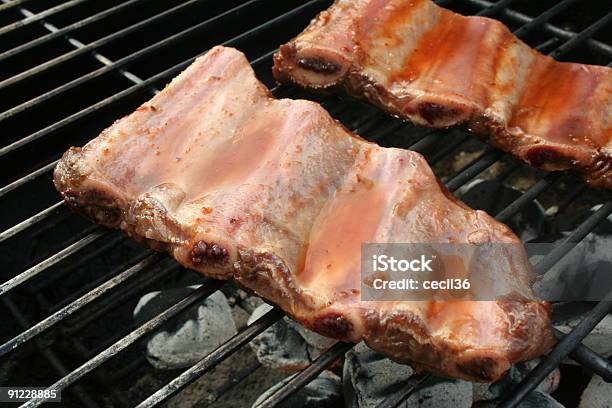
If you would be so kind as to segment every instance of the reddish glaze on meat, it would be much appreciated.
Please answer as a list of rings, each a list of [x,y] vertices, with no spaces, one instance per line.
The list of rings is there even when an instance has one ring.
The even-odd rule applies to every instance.
[[[482,242],[521,244],[508,228],[483,212],[471,210],[445,192],[420,154],[400,149],[382,148],[359,138],[334,121],[320,105],[304,100],[275,100],[257,79],[243,54],[230,48],[216,47],[191,65],[154,98],[114,124],[82,148],[68,149],[54,172],[55,185],[69,206],[104,225],[120,229],[156,249],[168,251],[180,264],[218,279],[230,279],[277,305],[302,324],[326,336],[353,342],[363,341],[394,359],[443,375],[485,381],[497,380],[513,362],[533,358],[545,352],[553,341],[546,303],[535,300],[529,286],[531,271],[524,253],[502,253],[483,271],[509,295],[500,301],[412,301],[374,302],[361,300],[360,257],[362,242],[470,242],[477,234]]]
[[[506,151],[534,166],[547,170],[576,170],[593,186],[612,188],[612,70],[607,67],[558,62],[537,52],[519,40],[501,22],[481,17],[466,17],[441,8],[429,0],[337,0],[333,6],[319,15],[303,33],[282,47],[275,57],[274,74],[280,82],[295,83],[308,88],[340,88],[352,95],[369,101],[391,114],[424,126],[439,127],[465,125],[494,146]]]

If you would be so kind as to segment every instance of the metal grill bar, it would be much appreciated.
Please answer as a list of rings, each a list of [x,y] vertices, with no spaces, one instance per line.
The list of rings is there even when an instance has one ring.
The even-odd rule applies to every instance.
[[[552,57],[557,59],[565,55],[572,50],[578,45],[582,43],[588,39],[596,32],[600,30],[611,22],[612,22],[612,11],[585,29],[581,32],[572,37],[571,39],[551,53]]]
[[[542,53],[543,53],[549,48],[554,46],[559,43],[560,40],[557,38],[550,38],[550,39],[539,45],[535,47],[536,50]]]
[[[424,137],[416,143],[410,147],[410,149],[417,152],[422,153],[430,148],[436,144],[439,140],[439,131],[431,130],[430,132],[426,133]]]
[[[578,363],[589,369],[601,377],[607,382],[612,382],[612,362],[604,358],[585,345],[581,343],[574,348],[570,354],[570,357]],[[558,341],[565,337],[565,333],[555,329],[555,333]]]
[[[565,40],[569,40],[578,34],[564,29],[547,22],[537,27],[548,34],[558,37]],[[612,46],[591,38],[584,41],[588,46],[595,51],[603,54],[608,57],[612,58]],[[520,24],[527,24],[532,21],[532,17],[526,15],[508,8],[507,8],[500,14]],[[495,3],[485,0],[462,0],[465,2],[479,8],[489,7],[495,4]]]
[[[416,376],[416,379],[411,378],[406,381],[404,385],[395,393],[386,399],[380,404],[376,408],[396,408],[403,402],[407,399],[415,392],[420,388],[423,388],[433,377],[428,374],[421,376]]]
[[[492,5],[482,10],[478,13],[475,15],[484,16],[491,16],[498,13],[509,6],[514,0],[498,0]]]
[[[456,191],[460,187],[497,161],[502,157],[503,153],[492,149],[487,149],[487,151],[473,162],[469,164],[450,180],[446,184],[447,188],[452,192]]]
[[[85,254],[69,264],[67,267],[47,276],[39,282],[33,282],[27,287],[27,292],[39,294],[51,285],[66,278],[67,275],[81,266],[86,266],[89,261],[116,249],[121,243],[126,241],[128,237],[124,234],[117,233],[112,237],[97,245],[90,250]],[[141,253],[140,251],[134,256],[130,256],[128,260],[114,268],[110,271],[84,284],[80,289],[85,291],[90,290],[102,284],[107,280],[117,275],[130,266],[139,262],[152,253],[148,250],[143,248]],[[62,307],[81,296],[78,292],[68,296],[55,305],[58,309]]]
[[[457,130],[452,132],[446,137],[452,138],[450,142],[428,158],[427,160],[431,167],[436,163],[444,158],[453,151],[469,139],[469,135],[462,131]]]
[[[72,255],[96,240],[109,234],[110,232],[101,228],[96,228],[95,232],[93,232],[69,246],[14,277],[8,281],[0,285],[0,296],[5,294],[19,285],[34,277],[50,267]]]
[[[61,209],[66,209],[63,201],[60,201],[34,215],[27,219],[4,231],[0,235],[0,243],[1,243],[37,223],[41,221],[46,219],[57,211]]]
[[[525,24],[515,31],[514,30],[514,34],[519,37],[523,37],[535,29],[540,27],[544,23],[548,21],[553,17],[566,10],[570,6],[578,0],[563,0],[551,8],[546,11],[542,13],[538,16]]]
[[[563,212],[580,196],[588,189],[585,184],[581,184],[574,190],[569,193],[566,197],[562,198],[558,205],[557,204],[557,209],[556,214],[559,214]]]
[[[562,245],[556,247],[539,262],[535,266],[536,270],[542,274],[551,268],[585,237],[603,220],[612,212],[612,201],[609,201],[604,204],[594,213],[578,226],[567,238]]]
[[[0,12],[14,7],[19,6],[28,2],[32,0],[7,0],[4,4],[0,4]]]
[[[89,325],[96,322],[110,311],[118,308],[125,303],[133,299],[131,296],[135,293],[143,290],[155,284],[160,280],[171,276],[182,268],[177,262],[171,262],[166,258],[162,256],[160,262],[155,263],[149,268],[143,269],[136,278],[131,279],[107,295],[96,302],[96,307],[86,313],[75,315],[69,325],[62,326],[61,329],[64,336],[78,336],[79,332],[84,329]],[[123,267],[117,269],[116,273],[127,268]],[[123,337],[119,334],[118,338]]]
[[[145,289],[159,280],[170,275],[180,269],[180,265],[174,262],[168,262],[167,266],[160,268],[158,272],[147,270],[143,270],[140,275],[121,286],[107,296],[99,300],[96,307],[89,313],[75,317],[75,323],[71,323],[67,328],[62,328],[65,335],[78,335],[79,331],[93,322],[95,322],[104,315],[124,303],[130,301],[131,295],[135,292]],[[161,260],[166,260],[163,256]]]
[[[10,32],[15,30],[43,20],[44,19],[56,14],[60,13],[85,2],[90,0],[72,0],[54,7],[48,9],[40,13],[31,15],[26,17],[26,18],[0,28],[0,36]]]
[[[53,169],[57,163],[57,160],[40,168],[35,171],[28,174],[20,178],[1,188],[0,189],[0,198],[17,188],[22,186],[27,183],[34,180],[44,174]]]
[[[554,182],[558,181],[561,175],[560,173],[549,173],[545,178],[540,180],[526,191],[519,197],[495,216],[495,219],[502,222],[506,221],[518,212],[523,207],[528,203],[532,201],[540,194],[551,186]]]
[[[55,271],[51,274],[47,274],[44,278],[39,281],[34,281],[27,287],[26,291],[30,293],[37,293],[47,288],[53,283],[67,276],[71,272],[88,263],[92,260],[110,251],[119,244],[127,240],[127,235],[123,234],[117,234],[111,233],[108,239],[103,240],[103,242],[97,242],[88,249],[86,253],[82,254],[60,270]],[[117,271],[115,274],[119,273],[121,271]],[[136,263],[137,261],[131,262]]]
[[[241,370],[237,373],[232,376],[226,383],[217,389],[213,390],[209,395],[207,399],[211,404],[217,401],[221,396],[225,395],[228,391],[247,378],[254,372],[261,367],[260,363],[256,362]]]

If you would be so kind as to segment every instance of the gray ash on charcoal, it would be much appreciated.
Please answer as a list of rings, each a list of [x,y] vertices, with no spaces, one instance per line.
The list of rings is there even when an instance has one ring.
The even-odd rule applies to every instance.
[[[410,366],[395,363],[380,354],[373,351],[363,343],[359,343],[346,354],[343,370],[343,386],[346,404],[349,408],[370,408],[375,407],[396,390],[415,373]]]
[[[304,328],[287,317],[285,317],[254,338],[249,344],[261,363],[268,367],[291,373],[298,371],[306,367],[324,351],[337,341],[325,337]],[[250,324],[273,308],[267,304],[261,304],[250,316],[248,322]]]
[[[580,401],[580,408],[608,408],[612,406],[612,383],[607,383],[600,377],[594,374],[581,396]]]
[[[595,212],[600,207],[594,207],[576,212],[565,217],[556,217],[549,222],[547,227],[548,233],[538,238],[538,242],[548,242],[555,246],[567,246],[567,255],[549,270],[533,287],[537,295],[545,299],[557,299],[563,301],[595,301],[603,299],[612,288],[612,276],[609,272],[612,268],[612,223],[611,218],[605,219],[575,247],[565,244],[565,241],[574,229],[587,217]]]
[[[148,339],[146,347],[147,352],[146,356],[148,361],[155,367],[159,369],[175,369],[189,367],[211,352],[237,333],[229,304],[224,294],[220,291],[216,291],[199,304],[193,307],[173,321],[173,325],[159,330]],[[168,303],[174,304],[199,287],[192,286],[187,288],[160,292],[152,292],[142,297],[134,310],[134,316],[136,320],[147,321],[166,308]]]
[[[594,305],[589,302],[573,302],[554,305],[551,318],[553,325],[562,332],[566,333],[576,326],[584,315],[591,310]],[[612,357],[612,315],[607,315],[586,337],[582,342],[584,344],[599,354],[608,358]],[[575,364],[570,358],[565,362]]]

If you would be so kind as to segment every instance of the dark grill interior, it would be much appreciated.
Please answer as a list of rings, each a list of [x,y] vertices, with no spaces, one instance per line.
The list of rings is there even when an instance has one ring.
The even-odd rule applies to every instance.
[[[554,217],[564,218],[571,210],[602,204],[595,212],[580,221],[566,241],[577,244],[612,212],[612,202],[607,192],[590,189],[572,175],[538,172],[482,144],[463,130],[437,131],[417,128],[394,119],[360,103],[331,96],[311,95],[297,89],[276,87],[271,74],[271,56],[277,47],[301,31],[313,16],[330,5],[331,0],[283,1],[264,0],[211,2],[202,0],[97,0],[0,0],[0,159],[5,170],[0,176],[1,231],[0,314],[0,362],[12,373],[5,385],[52,386],[63,389],[64,404],[74,406],[131,406],[140,403],[124,391],[151,368],[140,352],[134,352],[143,338],[165,322],[218,289],[231,290],[228,286],[182,268],[166,256],[155,254],[132,242],[120,232],[105,230],[67,211],[50,181],[55,162],[69,146],[84,144],[117,118],[131,112],[198,56],[217,43],[235,47],[246,53],[261,80],[269,86],[277,97],[301,97],[318,100],[344,125],[381,145],[408,148],[424,153],[432,167],[452,192],[459,194],[460,188],[476,177],[494,179],[519,188],[524,193],[508,205],[488,210],[500,221],[507,222],[536,198],[547,208],[556,206]],[[481,14],[500,19],[528,44],[561,60],[607,65],[612,61],[612,11],[609,1],[500,0],[496,3],[483,0],[441,0],[437,3],[464,14]],[[612,364],[581,344],[582,339],[612,310],[611,297],[592,306],[585,319],[557,345],[512,393],[498,402],[500,406],[515,406],[568,355],[587,369],[612,382]],[[186,371],[170,371],[162,383],[146,386],[144,407],[162,403],[247,344],[253,337],[281,318],[283,313],[273,310]],[[148,291],[204,283],[200,288],[143,325],[134,324],[131,313],[138,298]],[[353,346],[339,342],[262,404],[273,407],[306,384]],[[429,378],[417,375],[383,405],[396,406]],[[536,266],[542,274],[567,253],[553,250]],[[257,367],[250,368],[217,392],[217,398],[235,388]]]

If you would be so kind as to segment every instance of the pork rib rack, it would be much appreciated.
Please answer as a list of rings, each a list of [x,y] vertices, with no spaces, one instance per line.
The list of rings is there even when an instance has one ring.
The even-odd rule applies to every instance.
[[[280,82],[297,84],[311,89],[330,88],[339,89],[377,105],[388,113],[420,125],[441,128],[457,125],[464,125],[489,143],[536,167],[546,170],[574,170],[593,186],[612,188],[612,69],[601,66],[558,62],[536,51],[518,39],[501,22],[483,17],[466,17],[439,7],[430,0],[337,0],[332,6],[315,18],[307,29],[280,49],[275,58],[274,74]]]
[[[361,340],[390,357],[442,375],[485,381],[497,379],[516,361],[532,358],[546,351],[553,342],[546,303],[535,300],[529,288],[529,268],[524,255],[501,257],[488,271],[497,282],[506,282],[512,299],[496,301],[362,301],[360,295],[360,247],[362,242],[483,242],[520,243],[510,230],[481,211],[469,209],[443,190],[422,156],[410,151],[380,147],[351,134],[316,103],[300,100],[276,100],[256,77],[244,55],[231,48],[215,47],[185,70],[162,91],[131,114],[119,120],[82,148],[69,149],[55,168],[54,182],[67,204],[98,223],[120,229],[152,248],[169,252],[180,264],[217,279],[228,279],[274,303],[303,325],[329,337],[356,342]]]

